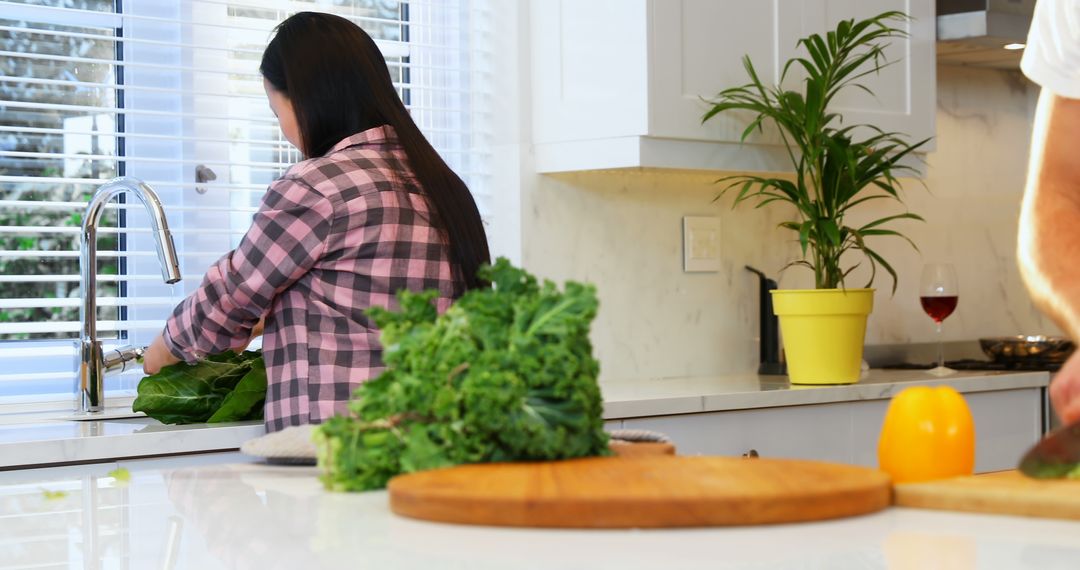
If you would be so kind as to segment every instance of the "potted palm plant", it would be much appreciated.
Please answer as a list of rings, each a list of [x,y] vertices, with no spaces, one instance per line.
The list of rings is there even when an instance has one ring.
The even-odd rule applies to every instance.
[[[779,226],[796,234],[803,258],[788,264],[807,267],[814,272],[816,290],[778,290],[773,292],[774,311],[779,316],[791,382],[802,384],[856,383],[860,375],[866,321],[873,304],[872,282],[880,268],[890,275],[895,293],[897,276],[892,266],[870,246],[868,237],[891,236],[914,242],[889,226],[900,219],[922,220],[915,214],[904,210],[860,225],[849,225],[847,217],[853,208],[870,201],[889,200],[902,204],[898,176],[916,170],[903,161],[930,139],[909,143],[904,135],[863,124],[845,124],[840,114],[829,109],[837,94],[851,88],[872,92],[858,81],[894,62],[885,58],[884,49],[890,39],[906,36],[906,32],[894,25],[909,20],[902,12],[890,11],[862,21],[844,20],[824,36],[815,33],[798,41],[798,47],[807,53],[791,58],[782,69],[780,86],[763,85],[748,55],[742,58],[750,83],[718,92],[701,122],[725,112],[749,112],[751,119],[741,139],[768,125],[776,126],[794,170],[792,176],[734,175],[716,181],[724,186],[716,198],[735,192],[734,207],[747,200],[761,207],[776,201],[795,206],[795,217]],[[846,279],[860,262],[869,262],[870,277],[863,289],[846,288]],[[806,76],[797,91],[781,87],[791,70],[801,70]]]

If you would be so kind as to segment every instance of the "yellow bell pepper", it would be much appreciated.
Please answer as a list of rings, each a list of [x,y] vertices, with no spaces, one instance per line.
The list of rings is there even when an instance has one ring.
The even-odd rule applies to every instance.
[[[971,474],[974,468],[975,446],[974,424],[971,413],[963,397],[954,388],[917,386],[904,389],[892,399],[886,414],[879,439],[878,450],[879,467],[890,475],[895,483],[916,482]]]

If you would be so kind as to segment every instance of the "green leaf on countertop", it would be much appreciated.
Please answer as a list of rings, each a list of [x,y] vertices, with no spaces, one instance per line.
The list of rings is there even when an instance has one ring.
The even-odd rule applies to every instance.
[[[254,397],[265,398],[266,380],[265,367],[259,351],[247,351],[241,354],[230,352],[211,356],[196,364],[177,363],[164,367],[160,371],[141,380],[138,386],[138,395],[133,404],[133,410],[141,412],[164,423],[181,424],[215,421],[235,421],[262,418],[262,408]],[[217,414],[227,403],[229,407]],[[242,393],[234,395],[239,388]]]

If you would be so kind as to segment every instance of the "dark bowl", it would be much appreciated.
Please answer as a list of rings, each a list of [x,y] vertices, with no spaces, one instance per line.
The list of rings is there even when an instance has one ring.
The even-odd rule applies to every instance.
[[[1071,340],[1060,337],[1051,337],[1038,335],[1032,336],[1018,335],[1016,336],[983,338],[979,339],[982,350],[996,362],[1009,363],[1026,362],[1063,363],[1072,353],[1075,347]]]

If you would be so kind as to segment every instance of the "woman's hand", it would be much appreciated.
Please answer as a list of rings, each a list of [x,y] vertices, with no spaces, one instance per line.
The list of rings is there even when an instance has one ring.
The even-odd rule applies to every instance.
[[[163,367],[181,361],[169,351],[164,342],[162,335],[159,333],[154,339],[144,353],[143,358],[143,369],[146,374],[155,374]]]
[[[238,352],[242,351],[247,349],[251,342],[253,342],[257,337],[262,336],[264,331],[265,321],[265,316],[257,322],[257,323],[252,329],[250,334],[249,339],[246,344],[237,351]]]
[[[253,340],[263,334],[265,325],[265,315],[257,323],[253,328],[250,335],[250,339]]]
[[[1056,374],[1050,386],[1050,396],[1055,410],[1064,424],[1068,424],[1080,420],[1080,351],[1072,356],[1068,360]]]

